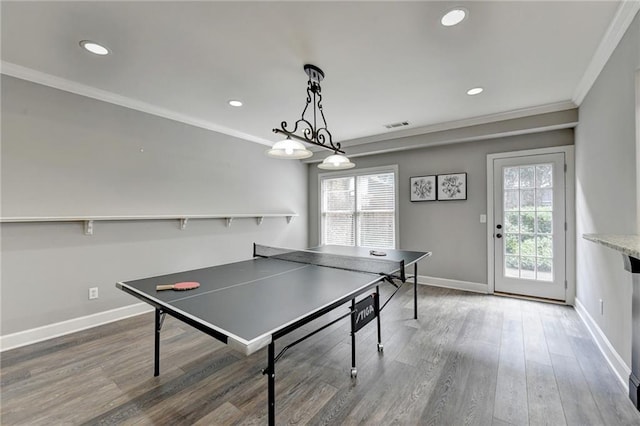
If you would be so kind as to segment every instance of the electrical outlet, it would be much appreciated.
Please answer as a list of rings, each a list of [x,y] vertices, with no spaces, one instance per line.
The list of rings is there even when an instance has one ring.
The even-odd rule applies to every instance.
[[[603,299],[599,299],[600,313],[602,316],[604,313],[604,303]]]
[[[90,300],[99,298],[98,287],[91,287],[93,288],[89,288],[89,296],[88,296]]]

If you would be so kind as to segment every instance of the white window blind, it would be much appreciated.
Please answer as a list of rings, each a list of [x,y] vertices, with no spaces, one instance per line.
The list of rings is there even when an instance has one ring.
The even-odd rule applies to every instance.
[[[321,179],[321,235],[323,244],[328,244],[382,248],[396,248],[396,227],[395,172],[384,171],[376,173],[335,177],[325,177]]]

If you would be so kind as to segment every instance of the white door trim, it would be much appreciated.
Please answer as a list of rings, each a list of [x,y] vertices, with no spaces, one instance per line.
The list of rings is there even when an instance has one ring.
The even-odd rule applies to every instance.
[[[566,235],[566,277],[567,281],[566,304],[573,305],[575,300],[576,283],[575,260],[576,243],[575,236],[575,179],[574,156],[574,145],[509,152],[492,154],[488,154],[486,171],[487,181],[487,255],[488,277],[487,275],[488,291],[491,295],[495,292],[494,233],[495,226],[494,219],[494,182],[493,163],[495,159],[510,158],[531,155],[561,153],[565,154],[567,170],[565,176],[565,210],[567,226]]]

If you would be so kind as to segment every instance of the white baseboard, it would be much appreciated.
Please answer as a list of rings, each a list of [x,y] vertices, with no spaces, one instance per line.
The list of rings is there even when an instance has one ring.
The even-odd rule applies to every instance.
[[[105,324],[148,312],[153,311],[152,307],[145,303],[137,303],[137,304],[98,313],[65,321],[19,332],[3,336],[0,336],[0,352],[39,342]]]
[[[487,294],[488,292],[488,284],[463,281],[432,277],[419,275],[418,278],[418,283],[421,284],[447,288],[465,291]]]
[[[624,387],[628,392],[628,380],[631,370],[617,352],[594,320],[587,311],[577,297],[575,300],[575,309],[582,321],[589,331],[603,355]]]

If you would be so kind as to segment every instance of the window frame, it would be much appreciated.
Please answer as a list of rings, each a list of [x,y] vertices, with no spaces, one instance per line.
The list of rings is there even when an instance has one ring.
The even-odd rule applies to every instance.
[[[318,239],[320,245],[324,245],[323,223],[322,200],[322,183],[324,179],[328,179],[344,177],[353,177],[356,181],[354,186],[356,193],[356,215],[357,213],[357,177],[360,176],[385,173],[393,173],[394,177],[394,224],[395,242],[394,249],[400,248],[399,217],[399,187],[398,164],[391,165],[341,171],[319,173],[317,181],[318,195],[318,225],[317,223]],[[357,247],[358,238],[356,233],[355,239],[356,247]]]

